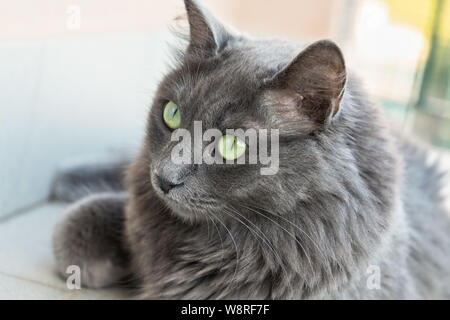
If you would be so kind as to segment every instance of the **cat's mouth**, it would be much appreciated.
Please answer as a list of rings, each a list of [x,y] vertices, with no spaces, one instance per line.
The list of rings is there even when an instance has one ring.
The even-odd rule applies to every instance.
[[[166,203],[172,208],[177,211],[189,211],[193,213],[204,213],[209,212],[213,210],[217,210],[219,206],[217,202],[213,201],[207,201],[202,199],[188,198],[180,200],[176,199],[173,197],[167,197],[166,195],[165,199]]]
[[[165,204],[170,208],[172,212],[179,216],[188,220],[195,220],[205,218],[217,211],[220,210],[220,204],[216,201],[200,199],[192,198],[178,199],[169,195],[164,195],[162,199]]]
[[[166,192],[159,187],[156,180],[152,175],[151,181],[156,193],[163,202],[173,211],[183,216],[188,215],[206,214],[209,212],[213,212],[217,210],[221,207],[220,203],[216,200],[204,194],[201,194],[197,191],[192,191],[187,185],[181,185]]]

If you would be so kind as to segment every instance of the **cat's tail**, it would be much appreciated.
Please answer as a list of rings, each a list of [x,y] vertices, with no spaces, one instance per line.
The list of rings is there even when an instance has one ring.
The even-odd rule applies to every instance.
[[[124,178],[125,170],[131,162],[131,157],[122,157],[119,159],[112,160],[108,159],[93,159],[76,163],[65,164],[58,170],[52,185],[50,196],[50,200],[56,201],[73,202],[90,195],[98,193],[111,192],[120,192],[124,191]]]

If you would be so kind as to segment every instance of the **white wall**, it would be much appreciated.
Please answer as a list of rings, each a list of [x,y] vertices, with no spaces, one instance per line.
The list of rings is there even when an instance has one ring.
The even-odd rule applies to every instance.
[[[151,101],[153,91],[165,68],[169,53],[165,40],[170,36],[166,33],[154,33],[150,35],[126,35],[60,38],[52,40],[30,41],[25,43],[11,42],[0,42],[0,218],[44,200],[47,196],[56,169],[64,160],[85,155],[102,154],[119,149],[135,150],[139,145],[144,129],[146,114]]]

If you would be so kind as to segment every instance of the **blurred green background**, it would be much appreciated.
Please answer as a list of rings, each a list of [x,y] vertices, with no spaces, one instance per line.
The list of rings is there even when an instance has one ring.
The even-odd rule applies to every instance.
[[[397,101],[388,97],[381,98],[384,107],[391,116],[401,121],[419,136],[437,146],[450,148],[450,0],[383,0],[389,11],[391,20],[414,29],[422,34],[425,41],[416,68],[413,86],[410,99],[407,103]]]

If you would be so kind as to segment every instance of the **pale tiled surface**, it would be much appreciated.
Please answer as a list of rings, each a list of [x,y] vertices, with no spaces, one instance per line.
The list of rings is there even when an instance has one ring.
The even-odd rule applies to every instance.
[[[56,274],[54,261],[51,250],[51,237],[54,225],[63,215],[64,205],[58,204],[45,204],[37,208],[7,220],[0,220],[0,299],[119,299],[128,297],[127,291],[117,288],[102,290],[91,290],[87,289],[75,290],[67,289],[65,281]]]
[[[65,292],[61,290],[45,285],[40,284],[27,280],[25,280],[0,274],[0,299],[4,300],[33,299],[60,299],[65,296]]]

